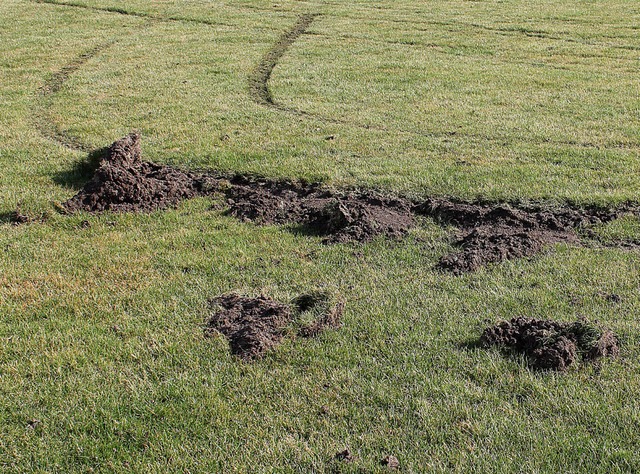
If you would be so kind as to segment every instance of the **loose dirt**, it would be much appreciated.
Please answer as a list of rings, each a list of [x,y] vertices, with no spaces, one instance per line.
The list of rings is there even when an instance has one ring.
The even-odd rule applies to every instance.
[[[103,156],[93,177],[78,194],[63,204],[68,211],[84,210],[90,212],[114,211],[118,212],[135,211],[147,212],[174,206],[182,200],[201,195],[223,194],[227,197],[228,214],[242,220],[265,224],[296,224],[299,231],[322,236],[325,243],[367,242],[377,237],[401,240],[415,224],[415,216],[430,217],[441,225],[451,225],[459,228],[453,245],[457,250],[441,258],[437,267],[456,274],[474,271],[488,264],[535,255],[549,245],[561,242],[576,244],[580,242],[577,230],[588,232],[590,226],[611,221],[627,213],[640,214],[638,204],[627,204],[614,209],[582,208],[574,206],[550,207],[501,203],[466,202],[443,198],[430,198],[420,201],[386,195],[374,191],[352,190],[337,191],[316,183],[268,180],[256,177],[239,175],[227,177],[214,173],[198,174],[141,160],[140,135],[132,134],[112,144]]]
[[[208,334],[215,330],[221,333],[229,340],[231,352],[242,359],[249,361],[263,357],[265,353],[280,344],[284,336],[284,330],[291,321],[292,317],[291,312],[288,306],[264,297],[252,298],[244,297],[234,294],[227,294],[211,300],[212,305],[221,308],[213,314],[207,325]]]
[[[20,206],[17,206],[16,210],[12,211],[9,215],[9,221],[12,225],[16,226],[29,223],[33,221],[33,219],[27,215],[22,213]]]
[[[340,327],[344,304],[343,300],[332,306],[330,297],[323,293],[315,293],[302,295],[294,300],[291,305],[278,302],[263,296],[255,298],[245,297],[231,293],[213,299],[209,302],[214,311],[206,326],[205,335],[210,336],[218,332],[224,335],[229,340],[231,353],[246,361],[252,361],[260,358],[280,344],[294,322],[306,311],[315,311],[316,319],[310,323],[301,327],[297,334],[306,338],[315,337],[328,328]]]
[[[355,191],[340,193],[324,188],[317,184],[282,182],[236,178],[227,192],[230,214],[242,220],[256,222],[260,224],[279,224],[294,223],[302,225],[308,232],[323,236],[326,243],[343,243],[352,241],[367,242],[379,236],[395,239],[403,237],[414,223],[410,202],[399,198],[391,198],[372,192],[359,192]]]
[[[183,171],[167,166],[141,161],[140,135],[134,133],[113,143],[106,152],[92,178],[79,193],[62,205],[71,212],[81,210],[91,212],[101,212],[105,211],[126,212],[140,211],[147,212],[174,206],[182,200],[202,194],[207,182],[215,183],[203,176]]]
[[[569,323],[518,317],[486,329],[479,340],[484,347],[497,346],[520,353],[524,353],[533,368],[550,370],[565,371],[578,360],[593,361],[605,356],[617,356],[619,352],[618,340],[614,333],[607,329],[600,329],[595,325],[584,320]]]
[[[553,209],[533,206],[519,207],[504,204],[455,202],[451,200],[432,198],[416,205],[415,209],[416,213],[434,218],[438,222],[457,226],[460,230],[453,245],[461,250],[442,257],[439,263],[439,267],[457,274],[472,271],[491,263],[534,255],[546,246],[559,242],[578,243],[577,229],[613,220],[629,210],[625,208],[611,210],[592,208],[565,207]]]
[[[345,450],[337,452],[334,456],[334,459],[338,461],[346,463],[350,463],[354,461],[355,459],[354,455],[351,453],[349,449],[345,449]]]

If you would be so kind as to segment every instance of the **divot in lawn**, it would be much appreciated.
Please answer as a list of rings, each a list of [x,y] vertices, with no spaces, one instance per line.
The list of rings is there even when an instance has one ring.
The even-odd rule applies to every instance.
[[[211,307],[215,310],[208,321],[204,335],[211,336],[219,332],[228,339],[231,353],[246,361],[251,361],[261,358],[280,344],[293,324],[300,318],[301,313],[318,309],[314,320],[299,327],[298,334],[306,338],[317,336],[326,329],[340,327],[345,302],[341,301],[332,306],[330,296],[323,293],[303,295],[295,299],[291,305],[282,303],[263,296],[252,298],[229,293],[210,300]]]

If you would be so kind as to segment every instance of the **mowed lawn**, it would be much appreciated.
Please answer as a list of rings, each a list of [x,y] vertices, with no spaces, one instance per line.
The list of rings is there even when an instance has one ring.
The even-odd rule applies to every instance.
[[[607,239],[640,240],[640,221],[633,215],[598,229],[603,242],[586,247],[559,244],[530,259],[510,261],[459,277],[434,269],[440,257],[451,250],[453,232],[425,218],[403,241],[329,245],[286,226],[258,227],[225,215],[223,200],[199,198],[181,203],[176,209],[145,214],[63,215],[58,208],[87,181],[86,155],[136,129],[142,133],[145,158],[187,169],[207,169],[319,181],[335,187],[358,186],[416,197],[437,196],[517,202],[547,202],[607,206],[640,199],[640,4],[636,0],[332,1],[237,1],[1,0],[0,5],[0,472],[63,472],[386,472],[380,461],[389,454],[398,458],[401,472],[640,472],[640,251],[606,246]],[[288,301],[311,290],[324,290],[347,301],[343,327],[310,340],[291,337],[260,361],[245,364],[231,355],[224,337],[204,338],[209,299],[230,291]],[[621,339],[621,356],[597,366],[579,366],[563,374],[532,371],[522,359],[475,346],[484,327],[517,315],[571,321],[582,316],[612,328]],[[279,59],[267,84],[274,103],[263,104],[252,95],[250,79],[264,57],[305,13],[318,15]],[[18,227],[10,224],[10,214],[18,207],[35,221]],[[348,464],[333,457],[347,448],[354,458]]]

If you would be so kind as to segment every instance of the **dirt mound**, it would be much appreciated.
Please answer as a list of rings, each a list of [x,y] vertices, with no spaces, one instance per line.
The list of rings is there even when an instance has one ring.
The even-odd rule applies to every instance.
[[[93,177],[78,194],[63,204],[68,211],[76,211],[101,212],[106,211],[125,212],[138,211],[147,212],[174,206],[181,200],[197,196],[201,194],[206,178],[170,167],[142,161],[140,146],[140,136],[135,133],[113,143],[107,151]]]
[[[291,305],[281,303],[262,296],[255,298],[244,297],[231,293],[211,300],[210,304],[215,311],[207,323],[205,334],[209,336],[219,331],[229,340],[231,353],[247,361],[259,359],[282,342],[288,327],[306,312],[312,312],[314,319],[300,328],[298,334],[302,337],[308,338],[317,336],[326,329],[340,327],[345,302],[341,301],[334,305],[331,304],[331,299],[326,293],[314,293],[302,295],[294,299]]]
[[[231,353],[245,360],[254,360],[262,357],[265,353],[279,344],[283,340],[285,327],[291,322],[292,316],[288,306],[261,296],[257,298],[242,297],[235,294],[227,294],[211,300],[212,305],[221,307],[212,316],[207,325],[208,331],[217,330],[229,340]]]
[[[596,326],[584,320],[569,323],[518,317],[486,329],[479,340],[484,347],[497,346],[509,349],[526,355],[532,367],[539,369],[543,369],[563,371],[579,359],[592,361],[604,356],[617,356],[619,352],[618,338],[609,330],[601,330]]]
[[[575,243],[579,241],[575,231],[581,227],[609,221],[619,216],[620,212],[596,209],[585,209],[566,207],[554,210],[537,207],[514,207],[504,204],[471,204],[442,199],[429,199],[415,206],[415,213],[432,217],[439,222],[451,224],[461,228],[458,237],[454,244],[460,251],[442,257],[439,263],[439,267],[457,274],[476,270],[485,265],[510,259],[532,256],[548,245],[561,242]]]
[[[243,178],[236,178],[227,192],[230,214],[245,221],[252,221],[262,224],[280,224],[293,223],[300,224],[313,233],[324,236],[327,243],[332,243],[356,241],[365,242],[379,236],[397,239],[403,237],[414,223],[410,202],[399,198],[390,198],[371,192],[353,192],[337,193],[315,184],[270,181],[264,180],[247,180]]]

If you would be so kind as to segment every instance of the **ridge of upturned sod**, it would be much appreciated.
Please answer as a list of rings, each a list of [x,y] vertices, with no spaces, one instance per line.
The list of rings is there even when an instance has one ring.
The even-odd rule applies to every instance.
[[[422,200],[414,200],[374,190],[352,189],[337,190],[314,183],[270,179],[238,174],[229,177],[217,172],[195,173],[142,160],[139,134],[133,133],[111,144],[102,158],[94,175],[76,195],[62,205],[69,211],[105,212],[146,212],[173,207],[185,199],[218,193],[226,197],[229,216],[263,225],[296,224],[308,234],[321,236],[325,243],[367,242],[379,237],[400,240],[416,225],[416,216],[429,217],[442,226],[454,225],[458,230],[453,245],[456,250],[442,257],[437,265],[440,269],[456,274],[475,271],[490,263],[532,256],[551,244],[560,243],[581,244],[577,231],[599,224],[609,222],[629,213],[639,214],[639,205],[631,203],[610,209],[571,206],[516,205],[509,203],[464,202],[442,197],[429,197]]]

